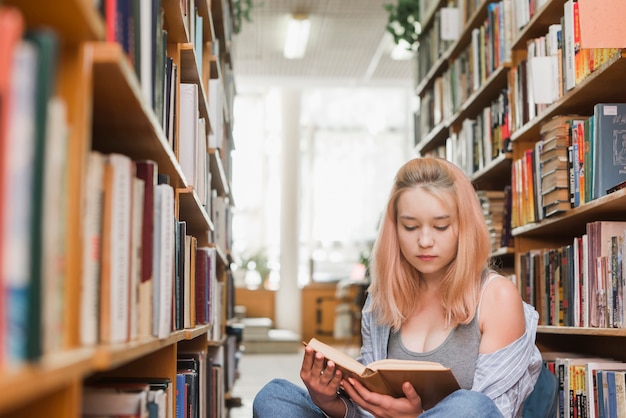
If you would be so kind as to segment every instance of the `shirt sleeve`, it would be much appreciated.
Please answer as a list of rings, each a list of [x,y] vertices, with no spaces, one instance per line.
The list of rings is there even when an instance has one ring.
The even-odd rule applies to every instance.
[[[495,352],[487,354],[479,354],[477,361],[472,391],[473,390],[483,393],[491,398],[502,413],[507,418],[516,418],[521,415],[522,405],[524,401],[532,391],[539,375],[542,364],[541,354],[535,344],[535,340],[538,320],[538,314],[532,306],[524,303],[524,309],[526,324],[526,331],[520,338],[509,345]]]

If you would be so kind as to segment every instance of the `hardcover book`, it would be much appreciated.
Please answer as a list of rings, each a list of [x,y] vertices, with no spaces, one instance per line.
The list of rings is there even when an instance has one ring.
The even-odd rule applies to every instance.
[[[607,194],[607,190],[626,180],[626,103],[599,103],[594,106],[594,132],[592,145],[593,149],[592,153],[594,160],[592,164],[593,170],[592,177],[593,185],[592,198],[596,199]]]
[[[426,410],[431,408],[448,395],[460,388],[458,383],[450,368],[435,362],[389,359],[380,360],[364,365],[348,355],[312,337],[307,345],[334,362],[342,373],[344,378],[352,377],[361,383],[371,391],[396,397],[405,397],[401,387],[403,382],[407,381],[411,383],[421,398],[423,407]]]

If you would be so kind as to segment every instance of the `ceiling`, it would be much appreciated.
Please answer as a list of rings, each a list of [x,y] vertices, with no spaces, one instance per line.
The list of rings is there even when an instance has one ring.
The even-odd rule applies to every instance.
[[[309,87],[338,86],[414,86],[414,60],[395,61],[389,56],[393,45],[390,35],[386,32],[387,14],[382,5],[396,0],[253,0],[253,8],[250,22],[244,21],[240,32],[233,37],[232,53],[234,72],[237,88],[240,92],[248,86],[305,86]],[[284,59],[282,52],[288,19],[293,13],[304,13],[310,15],[311,29],[305,57],[299,60]]]

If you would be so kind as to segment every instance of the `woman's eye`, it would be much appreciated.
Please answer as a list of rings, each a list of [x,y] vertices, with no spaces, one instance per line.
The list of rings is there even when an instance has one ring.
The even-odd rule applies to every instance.
[[[404,229],[407,231],[413,231],[417,229],[417,227],[416,226],[412,226],[404,225]]]
[[[444,225],[446,226],[436,226],[435,229],[439,231],[444,231],[448,229],[449,225]]]

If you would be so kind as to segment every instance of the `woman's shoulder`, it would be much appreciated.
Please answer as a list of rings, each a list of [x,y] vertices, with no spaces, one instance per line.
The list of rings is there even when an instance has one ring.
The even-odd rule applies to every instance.
[[[483,337],[484,343],[483,351],[489,352],[507,345],[518,338],[524,333],[525,328],[525,313],[522,300],[516,285],[511,280],[500,275],[495,274],[483,289],[480,305],[480,311],[479,324]]]

